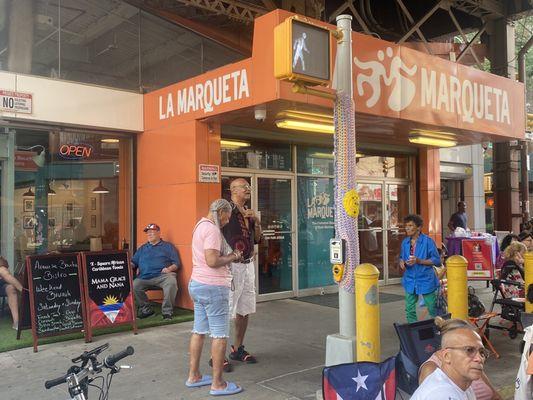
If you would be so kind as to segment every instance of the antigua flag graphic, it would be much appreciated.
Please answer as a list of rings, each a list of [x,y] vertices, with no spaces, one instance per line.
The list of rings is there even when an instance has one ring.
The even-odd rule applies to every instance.
[[[395,364],[395,357],[391,357],[381,363],[364,362],[345,364],[324,368],[323,373],[323,400],[394,400],[396,391]]]
[[[98,307],[106,316],[113,324],[120,311],[124,305],[124,303],[115,303],[113,304],[106,304],[98,306]]]

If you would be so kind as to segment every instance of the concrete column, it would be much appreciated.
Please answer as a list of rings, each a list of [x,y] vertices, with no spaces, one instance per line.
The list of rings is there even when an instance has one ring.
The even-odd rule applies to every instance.
[[[0,226],[0,253],[8,261],[12,273],[15,267],[14,246],[14,185],[15,170],[14,161],[15,135],[14,131],[10,131],[6,129],[6,133],[0,133],[0,144],[5,151],[0,152],[0,161],[2,165],[0,178],[1,188],[2,204],[0,217],[2,222]]]
[[[484,163],[482,146],[479,144],[475,145],[469,146],[472,154],[472,176],[464,181],[464,199],[467,205],[468,227],[473,231],[485,232],[486,228],[485,213],[485,199],[483,183],[484,175]]]
[[[8,56],[7,67],[8,71],[30,74],[32,69],[32,65],[34,18],[33,0],[17,0],[11,2],[9,21]]]
[[[518,232],[520,227],[521,217],[519,190],[519,167],[518,162],[520,154],[519,149],[513,149],[507,141],[503,143],[495,143],[493,147],[493,188],[495,204],[495,214],[494,229]],[[489,56],[491,63],[491,72],[514,80],[516,76],[515,59],[515,32],[514,25],[504,19],[500,19],[491,22],[488,27],[489,41]]]
[[[419,157],[420,172],[419,187],[419,212],[424,221],[423,231],[429,235],[439,247],[442,243],[441,210],[440,175],[440,156],[439,149],[424,148],[420,150]]]

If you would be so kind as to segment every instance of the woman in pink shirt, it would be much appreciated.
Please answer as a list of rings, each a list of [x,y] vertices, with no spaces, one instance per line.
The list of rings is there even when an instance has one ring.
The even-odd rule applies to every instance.
[[[231,204],[222,198],[211,203],[208,215],[197,223],[193,231],[192,248],[193,269],[189,286],[189,292],[194,304],[194,322],[190,344],[190,360],[189,377],[185,384],[189,388],[211,385],[210,394],[215,396],[235,394],[242,391],[241,387],[232,382],[227,382],[222,379],[224,356],[229,335],[229,297],[231,281],[231,275],[228,265],[232,262],[239,261],[243,255],[238,250],[232,251],[221,233],[221,228],[228,223],[231,212]],[[209,333],[212,340],[211,350],[213,367],[213,376],[200,374],[199,363],[205,337]]]

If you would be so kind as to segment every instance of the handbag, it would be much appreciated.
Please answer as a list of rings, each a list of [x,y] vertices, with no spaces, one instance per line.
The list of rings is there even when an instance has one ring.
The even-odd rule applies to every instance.
[[[528,326],[530,327],[525,328],[524,339],[525,345],[522,354],[519,368],[515,383],[515,387],[514,400],[531,400],[533,393],[533,380],[532,375],[527,374],[528,366],[528,360],[530,352],[530,347],[533,341],[533,326]]]
[[[477,318],[485,313],[485,307],[479,298],[475,293],[475,289],[469,285],[468,290],[468,316],[472,318]]]

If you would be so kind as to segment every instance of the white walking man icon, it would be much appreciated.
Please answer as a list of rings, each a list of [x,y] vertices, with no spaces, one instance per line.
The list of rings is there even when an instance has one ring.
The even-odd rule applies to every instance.
[[[307,48],[306,43],[306,39],[307,35],[304,31],[301,36],[294,40],[293,47],[293,69],[295,68],[299,60],[300,60],[302,71],[306,71],[305,65],[305,61],[303,53],[304,51],[310,54],[309,50]]]

